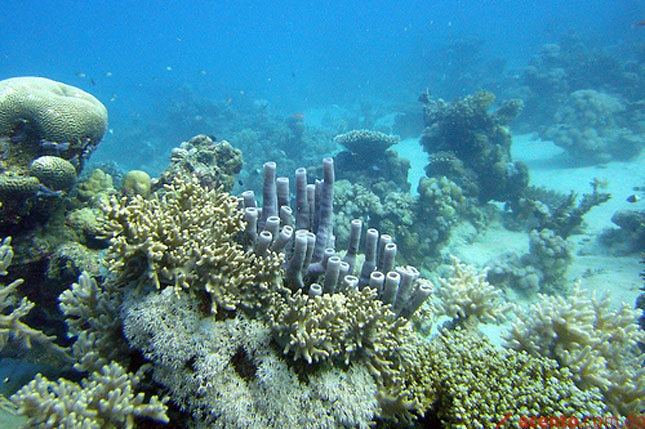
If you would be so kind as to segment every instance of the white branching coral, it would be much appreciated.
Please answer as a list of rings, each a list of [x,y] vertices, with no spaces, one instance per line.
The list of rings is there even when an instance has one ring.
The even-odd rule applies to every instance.
[[[25,297],[17,301],[15,294],[17,288],[23,284],[23,279],[17,279],[7,285],[0,285],[0,351],[11,342],[30,349],[34,343],[44,346],[47,351],[52,353],[58,358],[62,358],[64,362],[70,360],[66,350],[54,343],[55,337],[47,335],[25,324],[21,319],[27,315],[35,305]],[[11,237],[6,237],[0,243],[0,276],[7,276],[7,269],[11,264],[14,254],[11,245]]]
[[[129,354],[126,343],[121,334],[122,329],[119,317],[121,295],[108,281],[99,286],[95,280],[87,272],[83,272],[79,277],[77,282],[59,296],[59,308],[65,316],[65,320],[68,326],[68,337],[75,337],[76,341],[72,346],[72,354],[76,362],[73,367],[79,371],[96,371],[111,361],[122,359]]]
[[[611,308],[608,296],[598,299],[595,295],[587,296],[577,285],[570,296],[548,296],[540,294],[540,301],[532,305],[512,327],[506,338],[509,346],[516,350],[525,351],[534,356],[546,356],[555,359],[561,366],[569,368],[574,375],[574,380],[581,389],[599,386],[612,412],[625,416],[645,409],[645,372],[640,364],[644,357],[639,353],[637,343],[645,341],[645,334],[636,323],[637,314],[626,304],[615,310]]]
[[[241,199],[229,195],[221,189],[209,190],[202,187],[196,178],[176,178],[172,185],[164,185],[165,194],[146,200],[140,196],[119,199],[113,198],[103,207],[104,215],[101,221],[102,234],[110,240],[108,263],[121,284],[150,284],[158,288],[173,287],[175,291],[188,290],[196,294],[207,292],[211,298],[211,312],[216,313],[219,309],[234,310],[239,305],[251,310],[259,308],[262,300],[260,296],[280,285],[279,272],[284,260],[273,251],[262,257],[246,250],[233,239],[244,230],[243,214],[238,206]]]
[[[144,417],[168,424],[166,400],[161,400],[155,395],[146,400],[145,393],[135,393],[135,388],[140,380],[139,375],[129,373],[116,363],[103,366],[101,370],[93,373],[79,384],[64,379],[54,382],[49,380],[40,374],[12,396],[10,400],[17,408],[18,413],[27,417],[32,426],[55,428],[62,427],[72,427],[93,429],[106,428],[134,428],[134,417]]]
[[[486,281],[487,270],[479,271],[473,267],[462,263],[457,258],[452,257],[453,264],[451,268],[452,272],[449,277],[438,279],[439,285],[436,289],[433,304],[435,306],[436,316],[444,315],[450,317],[456,324],[473,326],[479,323],[496,323],[504,320],[507,312],[511,309],[510,305],[503,300],[501,290],[495,288]]]

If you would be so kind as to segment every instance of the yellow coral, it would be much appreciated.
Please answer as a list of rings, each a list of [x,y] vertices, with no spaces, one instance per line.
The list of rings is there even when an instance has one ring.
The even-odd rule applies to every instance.
[[[30,166],[29,172],[31,176],[36,177],[43,185],[52,190],[62,190],[67,191],[72,188],[76,180],[76,171],[73,165],[65,159],[55,156],[41,156],[33,161]]]
[[[88,139],[94,143],[100,141],[107,129],[107,110],[95,97],[77,88],[45,78],[35,77],[18,77],[0,81],[0,135],[8,135],[19,121],[23,121],[34,130],[40,139],[55,142],[74,142]]]
[[[436,316],[444,315],[453,318],[455,322],[464,325],[470,325],[482,322],[491,323],[503,321],[507,312],[511,309],[510,305],[503,300],[501,290],[495,288],[486,281],[486,271],[479,272],[474,267],[463,264],[453,257],[452,274],[447,278],[439,278],[440,285],[437,289],[435,305]]]
[[[135,195],[140,195],[145,198],[150,197],[151,187],[151,178],[145,171],[139,170],[130,170],[123,178],[123,182],[121,186],[122,192],[126,195],[130,196]]]
[[[636,322],[636,312],[625,304],[617,310],[612,310],[608,296],[599,299],[594,295],[589,297],[577,286],[569,297],[540,295],[540,301],[532,305],[520,320],[514,323],[506,339],[513,349],[525,351],[534,356],[547,356],[557,360],[560,365],[571,369],[574,375],[574,380],[580,388],[599,387],[603,393],[606,402],[614,414],[627,416],[634,412],[640,412],[645,406],[645,393],[642,388],[645,383],[645,371],[641,366],[643,356],[636,345],[645,341],[645,335]]]
[[[231,196],[219,189],[208,190],[202,187],[196,178],[185,178],[177,177],[172,185],[164,185],[165,194],[161,197],[156,195],[148,201],[139,195],[129,198],[118,199],[114,197],[103,207],[104,215],[101,221],[102,235],[110,241],[108,262],[120,283],[135,283],[148,282],[158,288],[172,287],[177,291],[184,289],[200,294],[205,290],[211,297],[212,312],[216,313],[218,309],[233,310],[240,304],[246,309],[253,311],[261,306],[263,296],[279,286],[280,280],[280,269],[284,261],[282,257],[273,252],[261,257],[245,249],[233,239],[244,231],[243,215],[239,207],[239,198]]]
[[[548,416],[558,415],[575,416],[582,420],[583,416],[603,415],[606,411],[599,391],[595,389],[584,391],[577,388],[569,371],[560,369],[555,361],[542,357],[535,357],[512,350],[497,349],[483,337],[470,334],[461,329],[446,331],[428,343],[422,343],[414,351],[416,366],[406,371],[407,391],[421,403],[420,411],[424,412],[431,408],[446,428],[495,428],[508,413],[515,415]]]

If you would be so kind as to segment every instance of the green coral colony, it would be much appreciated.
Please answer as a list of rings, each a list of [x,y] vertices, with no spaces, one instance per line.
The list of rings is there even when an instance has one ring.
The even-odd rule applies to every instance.
[[[509,158],[510,137],[503,127],[522,106],[511,102],[491,116],[492,94],[482,92],[453,104],[424,98],[426,116],[435,121],[422,140],[434,161],[430,167],[449,174],[421,179],[418,198],[373,193],[368,183],[336,182],[333,158],[323,159],[320,180],[310,183],[311,172],[297,168],[293,181],[277,175],[277,164],[267,161],[262,168],[262,204],[251,190],[238,196],[229,195],[241,166],[241,152],[226,142],[199,135],[173,151],[170,167],[156,180],[141,171],[128,172],[118,193],[112,186],[112,177],[97,169],[82,183],[75,183],[86,160],[107,129],[107,111],[95,98],[78,89],[45,79],[29,77],[0,81],[0,133],[3,149],[0,171],[1,228],[5,235],[15,227],[14,241],[7,236],[0,245],[0,274],[15,279],[0,287],[0,340],[6,356],[19,349],[32,349],[31,360],[65,368],[67,376],[51,380],[40,374],[9,397],[10,404],[33,425],[47,427],[155,427],[170,423],[199,427],[244,428],[412,426],[435,424],[457,428],[494,428],[507,414],[593,416],[609,413],[626,416],[645,407],[635,345],[643,339],[631,309],[612,310],[607,302],[576,292],[568,299],[546,296],[512,324],[505,347],[494,346],[479,333],[478,324],[504,322],[513,309],[483,273],[454,259],[451,273],[431,284],[413,265],[396,265],[397,256],[409,260],[409,248],[432,247],[446,239],[455,212],[478,216],[471,201],[493,199],[526,205],[527,168]],[[335,138],[347,151],[338,155],[341,163],[377,155],[393,175],[387,180],[404,187],[409,166],[388,149],[399,139],[367,130],[357,130]],[[531,236],[531,256],[542,262],[539,281],[557,281],[569,256],[560,236],[554,233],[558,209]],[[25,283],[9,268],[20,252],[21,265],[40,260],[36,245],[57,249],[50,258],[47,281],[29,277]],[[400,247],[391,236],[350,217],[365,207],[374,212],[374,224],[389,227],[404,241]],[[465,122],[458,152],[449,152],[440,143],[459,120]],[[55,327],[35,326],[25,318],[37,304],[53,319]],[[432,238],[412,225],[422,218],[439,234]],[[344,251],[334,249],[334,231],[341,231]],[[334,201],[341,201],[340,226],[334,223]],[[479,132],[477,151],[464,146]],[[437,329],[431,323],[440,316],[448,320]],[[503,189],[490,185],[491,176],[505,184]],[[30,227],[36,217],[43,226],[37,231]],[[469,188],[460,170],[474,180]],[[360,168],[352,176],[363,181]],[[501,268],[491,274],[510,275]]]

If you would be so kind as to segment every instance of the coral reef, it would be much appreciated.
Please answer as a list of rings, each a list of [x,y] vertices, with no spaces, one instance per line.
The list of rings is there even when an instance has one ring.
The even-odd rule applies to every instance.
[[[51,150],[68,161],[77,155],[79,162],[87,158],[88,152],[101,140],[107,129],[107,110],[95,97],[77,88],[45,78],[35,77],[19,77],[0,81],[0,136],[9,136],[16,133],[17,128],[35,138],[39,141],[40,150]],[[29,148],[21,147],[26,155],[30,153],[33,159],[37,156]]]
[[[494,287],[486,281],[487,271],[479,272],[474,267],[463,264],[453,257],[450,276],[446,277],[441,277],[433,299],[433,309],[436,317],[447,316],[451,318],[451,325],[458,326],[474,327],[481,323],[496,323],[506,320],[505,313],[511,310],[511,306],[503,300],[501,290]]]
[[[140,375],[129,373],[115,362],[93,373],[79,384],[63,379],[53,382],[38,374],[35,379],[23,387],[9,399],[18,407],[18,413],[27,417],[31,425],[42,425],[49,427],[115,428],[134,428],[135,419],[146,418],[165,423],[169,421],[166,412],[165,400],[161,400],[156,395],[146,398],[144,393],[135,393],[135,389],[140,380]]]
[[[410,164],[408,160],[399,157],[396,151],[388,149],[399,142],[398,136],[390,136],[380,132],[363,129],[361,130],[353,130],[344,134],[337,135],[333,141],[348,149],[339,153],[335,156],[340,179],[346,179],[355,184],[361,185],[383,198],[390,192],[407,191],[411,188],[407,180]]]
[[[204,135],[197,135],[187,142],[183,142],[179,147],[173,149],[171,153],[170,166],[163,171],[158,179],[153,180],[153,190],[162,188],[166,184],[171,184],[175,178],[187,175],[195,175],[202,186],[211,189],[222,186],[226,192],[232,190],[235,180],[234,175],[240,172],[242,165],[242,151],[234,148],[226,141],[215,142],[211,137]]]
[[[196,178],[185,179],[180,176],[171,184],[164,186],[165,195],[147,201],[140,195],[119,199],[112,197],[107,205],[103,207],[104,215],[101,221],[102,236],[110,242],[108,262],[119,283],[125,284],[133,282],[141,286],[143,282],[161,289],[171,285],[177,291],[186,289],[196,293],[208,293],[211,297],[211,308],[214,314],[219,308],[230,311],[240,304],[253,309],[261,305],[250,289],[259,293],[274,288],[279,279],[277,271],[283,260],[273,252],[264,257],[247,252],[241,246],[234,243],[234,236],[244,231],[242,212],[238,210],[239,199],[223,192],[221,188],[208,190],[201,186]]]
[[[627,254],[641,252],[645,252],[645,210],[619,210],[612,216],[611,221],[619,227],[604,231],[600,237],[601,242],[608,247],[620,254]]]
[[[393,145],[399,143],[399,138],[376,131],[364,130],[353,130],[347,133],[341,134],[334,138],[335,143],[342,145],[349,151],[357,155],[362,159],[369,158],[374,159],[381,155]]]
[[[618,310],[612,310],[608,296],[598,299],[593,294],[590,298],[577,286],[569,296],[541,296],[541,300],[531,306],[526,315],[514,323],[507,337],[508,345],[517,351],[525,351],[535,357],[548,357],[556,360],[561,367],[570,369],[577,386],[584,390],[593,387],[599,387],[610,410],[614,415],[628,416],[632,413],[640,413],[645,405],[643,386],[645,382],[645,370],[640,366],[643,358],[638,349],[638,343],[643,342],[645,335],[636,322],[637,313],[624,303]]]
[[[506,101],[496,112],[489,112],[495,101],[495,96],[489,91],[481,91],[448,104],[442,99],[434,99],[426,92],[421,95],[420,100],[424,105],[424,119],[426,126],[421,141],[425,151],[429,153],[429,164],[426,168],[426,175],[430,177],[446,176],[466,192],[467,196],[476,197],[483,203],[490,200],[505,201],[517,198],[528,184],[528,170],[525,164],[512,161],[510,150],[512,138],[506,126],[521,111],[522,103],[517,100]]]
[[[67,349],[55,343],[56,337],[48,335],[37,329],[28,325],[24,320],[36,305],[25,297],[19,298],[17,290],[23,283],[23,279],[17,279],[6,285],[0,285],[0,351],[4,357],[21,357],[41,363],[57,362],[59,364],[67,365],[71,360]],[[10,237],[6,237],[0,243],[0,276],[5,276],[14,256]],[[31,351],[29,355],[25,356],[25,351]]]
[[[206,422],[212,427],[276,428],[281,427],[367,427],[378,408],[376,397],[376,384],[365,367],[335,368],[317,374],[311,373],[304,380],[272,346],[271,328],[259,321],[248,319],[239,315],[232,319],[216,320],[201,313],[196,299],[181,291],[178,296],[168,290],[140,297],[133,296],[125,301],[123,315],[125,333],[133,346],[140,350],[153,364],[153,378],[171,391],[173,401],[196,420]]]
[[[585,91],[590,89],[619,98],[628,104],[639,101],[643,92],[643,79],[644,71],[638,54],[639,50],[634,48],[626,49],[619,44],[611,43],[605,46],[599,45],[597,40],[592,40],[574,32],[567,32],[558,36],[557,42],[545,44],[531,59],[529,65],[521,72],[520,87],[526,106],[525,113],[520,119],[528,130],[534,130],[545,124],[554,123],[554,113],[564,108],[571,94],[581,90]],[[640,115],[634,108],[635,118]],[[637,125],[635,120],[630,126]]]
[[[45,219],[60,210],[61,197],[70,190],[76,181],[76,175],[81,172],[83,165],[107,130],[107,112],[104,106],[92,96],[79,89],[47,79],[34,77],[23,77],[0,81],[0,190],[0,229],[6,230],[16,225],[27,228],[32,220]]]
[[[42,156],[31,162],[29,169],[29,174],[39,180],[44,186],[53,191],[69,191],[76,182],[76,171],[73,165],[65,159],[54,156]]]
[[[597,163],[618,160],[632,159],[638,155],[643,147],[642,141],[645,134],[645,128],[638,121],[634,120],[634,113],[624,100],[618,97],[592,89],[585,89],[572,92],[566,101],[561,104],[554,116],[554,120],[548,126],[541,129],[540,134],[542,138],[553,141],[557,145],[561,147],[577,162]]]
[[[127,196],[140,195],[144,198],[149,198],[151,191],[151,178],[145,171],[139,170],[131,170],[124,175],[121,187],[121,192]]]
[[[422,409],[431,409],[433,413],[445,427],[495,428],[507,416],[573,416],[582,421],[585,416],[603,416],[606,412],[600,393],[595,389],[579,389],[573,382],[573,374],[568,370],[559,368],[556,362],[542,356],[530,356],[526,353],[496,348],[480,335],[471,334],[464,330],[458,329],[454,331],[445,331],[428,343],[423,343],[414,352],[418,363],[414,373],[408,375],[417,383],[411,383],[410,390],[417,386],[426,386],[417,393],[422,399]]]
[[[532,230],[529,235],[529,253],[519,256],[513,253],[508,253],[488,264],[491,268],[487,277],[488,281],[500,287],[511,288],[526,296],[531,296],[538,292],[547,293],[547,294],[566,291],[566,284],[564,276],[572,260],[572,252],[570,244],[547,228],[540,230]]]
[[[528,229],[549,229],[559,236],[566,240],[569,236],[577,231],[582,227],[585,215],[593,208],[611,199],[611,194],[602,191],[606,188],[607,182],[593,178],[591,184],[591,192],[584,193],[579,200],[577,193],[572,191],[567,195],[560,195],[537,188],[530,188],[519,198],[509,203],[509,207],[512,211],[517,224],[523,225]]]
[[[100,285],[85,271],[79,276],[78,281],[74,283],[58,297],[59,308],[64,317],[68,328],[67,336],[74,339],[72,346],[72,354],[75,360],[74,367],[77,371],[98,371],[103,366],[113,361],[128,364],[129,349],[122,335],[122,329],[119,313],[123,292],[111,282],[105,282]]]

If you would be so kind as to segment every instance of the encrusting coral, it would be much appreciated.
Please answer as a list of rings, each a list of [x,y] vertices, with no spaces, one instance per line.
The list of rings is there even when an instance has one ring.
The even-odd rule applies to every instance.
[[[111,363],[94,372],[79,384],[63,379],[53,382],[39,374],[31,382],[24,386],[10,398],[17,408],[18,413],[27,417],[30,424],[53,428],[72,427],[93,429],[114,428],[134,428],[136,418],[149,418],[162,423],[168,423],[166,400],[160,400],[156,394],[146,399],[145,393],[135,393],[135,389],[140,380],[140,375],[126,372],[119,364]]]
[[[599,299],[594,295],[588,296],[577,286],[570,296],[541,296],[541,301],[532,305],[524,317],[515,322],[507,336],[508,343],[513,349],[527,352],[536,357],[543,356],[555,359],[563,368],[569,368],[574,375],[575,384],[583,390],[597,385],[601,390],[606,403],[614,414],[625,416],[640,412],[645,408],[645,394],[643,390],[645,383],[645,371],[641,366],[644,357],[639,353],[638,344],[645,339],[645,334],[637,324],[637,313],[625,304],[615,311],[611,308],[608,296]]]

